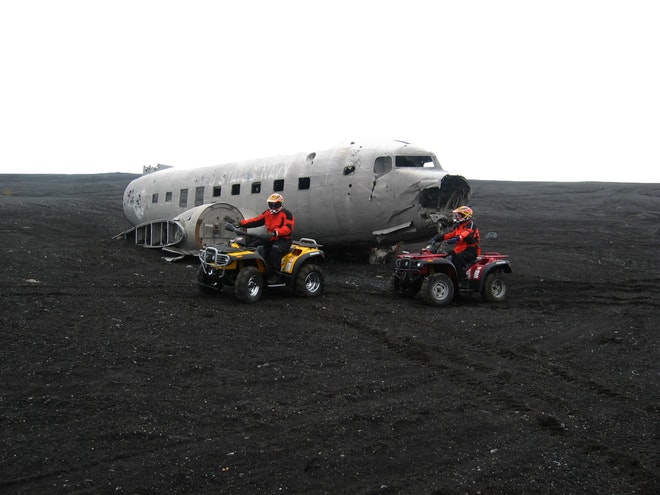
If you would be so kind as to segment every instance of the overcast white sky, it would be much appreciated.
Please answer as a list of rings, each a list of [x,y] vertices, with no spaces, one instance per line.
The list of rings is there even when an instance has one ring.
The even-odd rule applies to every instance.
[[[313,1],[107,0],[20,0],[0,4],[0,173],[62,173],[141,172],[144,165],[161,163],[183,167],[217,164],[278,154],[323,149],[345,140],[402,139],[434,151],[446,169],[470,179],[641,182],[660,182],[660,2],[653,0],[449,1],[353,0]]]

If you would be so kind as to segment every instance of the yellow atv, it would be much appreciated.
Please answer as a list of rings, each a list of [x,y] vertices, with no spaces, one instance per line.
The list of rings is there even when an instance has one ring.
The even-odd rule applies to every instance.
[[[221,292],[224,287],[232,287],[238,300],[245,303],[254,303],[260,300],[265,288],[284,288],[295,294],[305,297],[317,297],[324,291],[325,278],[321,265],[325,264],[325,255],[315,240],[307,238],[293,241],[289,251],[283,255],[277,283],[267,283],[270,274],[263,252],[263,247],[250,247],[245,237],[263,240],[265,235],[245,232],[228,222],[225,228],[238,234],[227,243],[207,247],[199,252],[200,266],[197,272],[197,281],[200,292],[205,293]]]

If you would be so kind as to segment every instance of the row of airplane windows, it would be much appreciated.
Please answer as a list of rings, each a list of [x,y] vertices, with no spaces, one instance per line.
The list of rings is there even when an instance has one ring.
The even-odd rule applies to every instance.
[[[204,204],[204,198],[205,186],[195,187],[194,207]],[[179,206],[184,207],[188,206],[188,188],[184,188],[179,190]],[[310,188],[311,181],[309,177],[302,177],[298,179],[298,190],[306,190]],[[278,179],[273,181],[273,192],[282,192],[284,189],[284,179]],[[252,182],[250,189],[251,194],[258,194],[262,192],[262,182]],[[240,195],[241,191],[241,183],[231,184],[231,196]],[[222,186],[213,186],[213,198],[217,198],[221,196]],[[173,192],[169,191],[165,193],[165,202],[173,202]],[[159,193],[152,193],[152,203],[159,203]]]

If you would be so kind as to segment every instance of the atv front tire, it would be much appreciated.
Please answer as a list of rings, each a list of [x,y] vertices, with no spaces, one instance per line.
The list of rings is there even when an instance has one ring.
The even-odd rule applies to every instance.
[[[420,294],[423,302],[429,305],[440,306],[446,306],[453,300],[455,289],[452,279],[447,275],[443,273],[436,273],[425,278],[420,289]]]
[[[235,293],[238,300],[245,303],[254,303],[260,300],[263,294],[264,288],[264,280],[260,271],[255,266],[249,266],[242,269],[236,277],[235,288]]]
[[[419,283],[412,285],[405,285],[401,283],[401,279],[393,273],[390,278],[389,284],[390,290],[394,294],[405,297],[410,298],[414,297],[419,291],[420,286]]]
[[[304,297],[316,297],[323,293],[325,280],[323,271],[319,266],[308,263],[300,268],[300,270],[296,277],[295,286],[295,292]]]

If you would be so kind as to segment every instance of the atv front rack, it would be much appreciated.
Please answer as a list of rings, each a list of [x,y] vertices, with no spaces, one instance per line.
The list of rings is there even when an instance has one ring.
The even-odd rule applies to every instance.
[[[203,265],[212,263],[219,266],[225,266],[230,263],[231,258],[227,255],[219,252],[217,248],[213,247],[208,247],[200,251],[199,256],[200,261]]]

